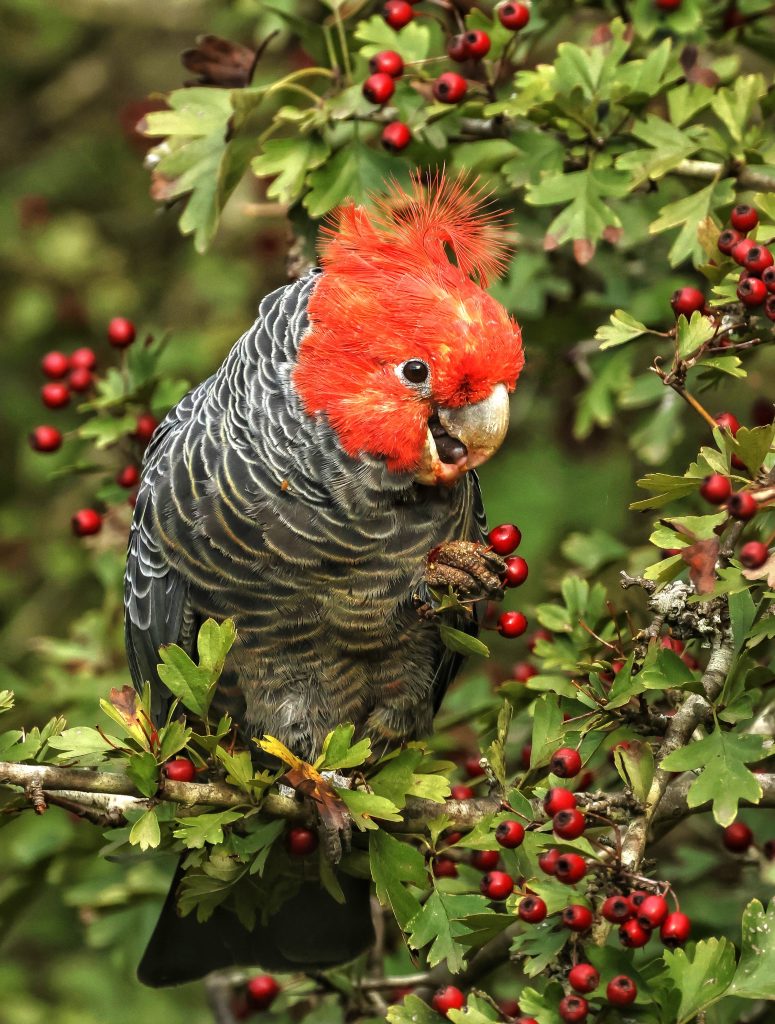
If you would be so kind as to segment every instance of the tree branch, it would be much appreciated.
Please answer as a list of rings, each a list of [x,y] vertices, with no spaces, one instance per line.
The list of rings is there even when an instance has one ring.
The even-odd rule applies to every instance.
[[[697,776],[690,773],[684,773],[668,785],[652,823],[653,838],[660,838],[687,816],[708,811],[711,806],[711,801],[707,801],[697,806],[690,807],[687,802],[688,791]],[[762,789],[762,798],[754,807],[775,807],[775,774],[761,774],[756,777]]]

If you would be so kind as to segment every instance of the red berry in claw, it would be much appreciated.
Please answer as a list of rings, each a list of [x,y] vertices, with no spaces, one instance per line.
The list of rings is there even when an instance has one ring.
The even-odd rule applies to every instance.
[[[451,798],[457,800],[466,800],[474,797],[474,790],[469,786],[462,784],[456,784],[451,787]]]
[[[518,916],[527,923],[535,924],[539,923],[545,919],[547,915],[547,906],[543,899],[534,895],[526,895],[520,902],[518,908]]]
[[[85,368],[75,368],[69,373],[68,382],[71,391],[79,393],[87,391],[92,387],[93,381],[93,375],[91,371]]]
[[[246,985],[246,994],[248,1002],[254,1010],[266,1010],[276,998],[280,991],[280,987],[276,980],[270,975],[261,975],[251,978]]]
[[[147,445],[150,441],[155,430],[158,425],[156,418],[151,413],[145,413],[138,416],[135,429],[134,436],[140,442]]]
[[[744,545],[740,550],[739,557],[740,562],[748,569],[756,569],[762,566],[767,560],[769,552],[767,547],[764,543],[757,541],[750,541]]]
[[[411,131],[405,123],[398,121],[387,123],[381,134],[381,141],[384,148],[391,152],[399,152],[406,148],[411,141],[412,137]]]
[[[528,622],[523,613],[516,611],[509,611],[501,614],[498,620],[498,630],[501,635],[507,638],[515,638],[524,634],[528,627]]]
[[[399,30],[414,19],[414,14],[411,4],[403,0],[387,0],[382,9],[383,17],[389,26],[395,30]]]
[[[369,65],[371,73],[382,73],[387,74],[394,78],[400,77],[404,69],[404,65],[402,57],[396,51],[388,50],[377,52],[370,60]]]
[[[569,905],[563,909],[561,917],[563,926],[571,930],[577,932],[582,932],[587,930],[591,926],[593,919],[593,915],[589,908],[583,905]]]
[[[599,985],[600,975],[596,968],[590,964],[586,963],[576,964],[569,972],[568,977],[569,984],[578,992],[588,993],[594,990]]]
[[[556,848],[552,848],[539,855],[538,860],[538,867],[545,873],[553,876],[556,874],[557,864],[561,855],[560,851]]]
[[[739,232],[733,229],[728,229],[720,233],[717,243],[717,248],[726,255],[731,255],[732,249],[743,239],[743,235]]]
[[[627,897],[620,895],[614,895],[607,898],[603,903],[600,909],[601,914],[608,922],[621,924],[632,916],[632,907]]]
[[[481,30],[476,30],[465,33],[465,40],[469,55],[472,59],[482,59],[489,51],[491,47],[491,43],[489,35],[485,32]]]
[[[746,254],[744,262],[744,267],[753,274],[758,275],[762,274],[768,267],[772,266],[775,261],[770,250],[764,246],[760,245],[756,245],[750,248]]]
[[[455,72],[444,72],[433,84],[433,96],[439,102],[450,104],[455,104],[464,99],[467,91],[467,85],[466,81],[462,76]]]
[[[720,505],[727,501],[732,492],[731,483],[728,478],[720,474],[712,474],[705,477],[700,487],[700,494],[705,500],[714,505]]]
[[[637,910],[637,919],[642,926],[653,929],[661,925],[668,914],[669,910],[667,902],[663,896],[654,894],[646,897],[640,904]]]
[[[506,588],[517,587],[523,584],[528,576],[528,564],[525,559],[520,556],[513,556],[506,559],[506,567],[503,576],[503,583]]]
[[[585,1021],[589,1011],[589,1007],[587,1002],[582,996],[576,995],[568,995],[561,1000],[558,1006],[558,1010],[560,1017],[565,1024],[581,1024]]]
[[[108,326],[108,339],[111,345],[118,348],[123,348],[129,346],[135,340],[136,334],[135,326],[132,321],[122,317],[116,317],[111,320]]]
[[[507,820],[500,823],[495,830],[495,837],[497,842],[503,847],[507,849],[513,849],[518,847],[522,844],[525,834],[525,829],[520,823],[514,820]]]
[[[474,868],[483,872],[491,872],[497,867],[500,857],[498,851],[494,850],[480,850],[472,852],[471,863]]]
[[[738,432],[741,425],[738,419],[734,414],[727,412],[723,412],[714,417],[714,421],[718,424],[718,426],[729,431],[734,437]]]
[[[315,851],[318,846],[318,835],[316,831],[302,826],[295,826],[288,829],[285,839],[286,848],[291,855],[295,857],[302,857],[307,856]]]
[[[577,805],[576,797],[571,791],[563,787],[554,787],[547,792],[543,802],[543,809],[548,816],[553,817],[562,811],[571,810],[575,809]]]
[[[664,945],[670,948],[675,948],[684,944],[687,940],[691,932],[691,922],[688,916],[681,912],[676,911],[668,915],[660,929],[660,937]]]
[[[450,59],[456,62],[461,63],[468,59],[470,55],[466,39],[466,34],[459,34],[450,38],[447,47],[447,53]]]
[[[767,287],[761,279],[754,277],[747,277],[739,283],[736,292],[738,297],[743,304],[752,307],[760,305],[764,302],[767,296]]]
[[[171,781],[188,782],[193,782],[196,776],[196,770],[192,761],[187,758],[176,758],[166,763],[164,767],[164,773]]]
[[[391,97],[395,90],[395,83],[393,78],[389,74],[383,73],[376,73],[368,77],[364,83],[362,91],[364,95],[370,102],[381,105],[387,102]]]
[[[29,441],[32,448],[36,451],[42,453],[50,453],[58,450],[61,446],[63,439],[61,432],[57,428],[49,426],[42,425],[35,428],[29,435]]]
[[[705,297],[703,293],[696,288],[687,286],[676,290],[671,297],[670,302],[676,316],[683,315],[689,318],[693,312],[702,310],[705,305]]]
[[[753,834],[750,828],[742,821],[735,821],[723,831],[723,844],[730,852],[742,853],[747,851],[753,842]]]
[[[435,1010],[445,1017],[450,1009],[461,1009],[465,1004],[465,997],[460,989],[451,985],[439,988],[432,997],[432,1005]]]
[[[586,822],[585,816],[575,808],[559,811],[553,818],[553,832],[560,838],[571,840],[577,838],[583,834],[585,828]]]
[[[518,2],[508,2],[498,6],[498,16],[501,23],[504,27],[513,31],[517,31],[527,25],[530,19],[530,9],[526,4]]]
[[[730,216],[730,222],[733,228],[746,234],[758,225],[759,220],[757,212],[753,207],[747,204],[738,204],[732,210]]]
[[[615,1005],[623,1006],[631,1004],[637,997],[637,987],[634,981],[628,975],[617,975],[608,984],[606,990],[606,996],[609,1002]]]
[[[488,541],[491,548],[495,553],[503,556],[510,555],[518,547],[521,542],[522,536],[521,531],[514,524],[502,524],[492,529],[488,535]]]
[[[647,944],[651,936],[651,930],[644,928],[636,919],[630,919],[622,924],[619,930],[619,937],[621,944],[628,948],[639,948]]]
[[[73,514],[71,518],[71,525],[74,534],[79,537],[93,535],[99,532],[102,526],[102,516],[96,511],[92,509],[82,509]]]
[[[521,683],[526,683],[532,678],[538,674],[538,671],[532,666],[526,662],[519,662],[514,665],[512,671],[512,679]]]
[[[50,408],[61,408],[67,405],[70,400],[70,390],[66,384],[58,382],[52,382],[44,385],[41,389],[41,397],[43,404]]]
[[[557,860],[554,874],[557,879],[564,884],[574,884],[579,881],[585,876],[587,867],[585,859],[580,855],[572,853],[561,854]]]
[[[483,895],[492,900],[500,901],[505,899],[513,892],[514,884],[513,879],[507,873],[500,871],[492,871],[483,877],[480,884],[480,889]]]
[[[578,751],[573,748],[560,748],[554,752],[551,758],[549,768],[552,773],[561,778],[572,778],[578,774],[582,765],[581,757]]]
[[[133,465],[128,465],[119,472],[116,477],[116,483],[120,486],[128,489],[138,485],[140,475],[137,467]]]
[[[70,368],[70,361],[69,357],[62,353],[57,351],[53,351],[46,354],[41,361],[41,368],[44,375],[53,380],[57,380],[63,378]]]
[[[92,349],[87,347],[77,348],[70,356],[69,360],[71,368],[76,369],[76,368],[90,370],[92,371],[96,369],[97,363],[96,355]]]
[[[748,492],[739,492],[732,495],[728,502],[728,509],[731,515],[738,520],[746,521],[754,517],[758,510],[758,504],[752,494]]]

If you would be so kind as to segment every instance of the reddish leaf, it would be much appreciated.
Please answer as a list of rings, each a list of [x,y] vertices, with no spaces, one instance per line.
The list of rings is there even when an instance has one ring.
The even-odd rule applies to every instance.
[[[717,538],[702,540],[681,549],[680,554],[689,567],[689,573],[690,579],[698,594],[705,594],[711,592],[714,588],[716,580],[715,566],[719,555],[719,542]]]
[[[591,261],[595,253],[595,246],[593,242],[587,239],[576,239],[573,243],[573,247],[574,257],[577,263],[581,265],[585,265]]]
[[[258,56],[255,50],[214,35],[208,35],[197,38],[197,46],[183,52],[180,59],[186,69],[198,75],[197,79],[185,84],[192,85],[211,85],[223,88],[242,88],[250,83]]]
[[[111,705],[124,717],[128,724],[133,725],[139,724],[139,720],[136,707],[137,701],[137,693],[132,686],[126,685],[119,690],[115,688],[111,688],[108,699]]]

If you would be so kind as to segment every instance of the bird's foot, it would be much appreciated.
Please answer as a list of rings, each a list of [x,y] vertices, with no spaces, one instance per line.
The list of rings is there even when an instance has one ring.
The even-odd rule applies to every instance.
[[[309,806],[314,817],[321,846],[327,859],[333,864],[339,863],[344,852],[349,852],[352,838],[352,819],[347,806],[335,790],[334,785],[344,788],[351,788],[352,781],[336,772],[301,772],[297,769],[292,769],[282,778],[305,802]]]
[[[431,590],[446,592],[450,590],[461,603],[471,603],[483,599],[502,600],[504,592],[501,576],[505,570],[505,562],[487,546],[479,542],[458,540],[443,543],[429,553],[426,564],[424,583]],[[417,611],[422,615],[422,604]]]

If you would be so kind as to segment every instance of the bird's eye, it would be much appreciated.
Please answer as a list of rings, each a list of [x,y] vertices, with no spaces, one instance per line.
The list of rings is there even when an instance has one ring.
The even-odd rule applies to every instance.
[[[427,382],[430,372],[428,365],[424,361],[417,359],[411,359],[406,362],[399,368],[401,376],[409,383],[415,385],[421,385]]]

